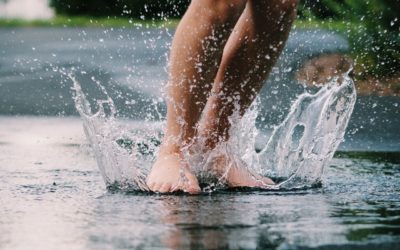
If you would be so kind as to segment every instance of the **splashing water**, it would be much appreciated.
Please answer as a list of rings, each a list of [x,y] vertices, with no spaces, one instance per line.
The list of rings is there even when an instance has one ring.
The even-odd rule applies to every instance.
[[[232,126],[229,131],[230,137],[228,141],[221,143],[214,149],[206,153],[200,147],[192,146],[190,154],[186,152],[184,156],[201,183],[207,184],[203,191],[210,191],[224,186],[224,178],[210,178],[210,164],[221,155],[226,155],[224,165],[226,174],[231,167],[245,167],[249,172],[279,180],[276,185],[269,186],[268,189],[293,189],[306,188],[320,183],[324,167],[330,160],[342,140],[356,100],[356,94],[354,84],[348,73],[329,82],[315,94],[305,93],[299,96],[293,104],[287,117],[274,131],[264,149],[256,153],[255,144],[258,131],[255,124],[258,113],[257,101],[242,117],[235,113],[230,119]],[[124,122],[116,118],[116,109],[112,100],[98,81],[93,80],[107,97],[105,100],[98,100],[93,108],[86,98],[79,83],[73,76],[69,75],[73,82],[74,98],[76,107],[83,120],[83,125],[86,136],[93,149],[100,171],[107,186],[124,190],[148,191],[145,180],[156,157],[162,136],[162,130],[163,124],[159,122]]]
[[[268,176],[287,179],[276,186],[289,189],[306,187],[315,184],[319,182],[323,173],[324,166],[330,161],[339,145],[342,141],[356,101],[356,93],[354,83],[347,73],[344,76],[335,78],[315,94],[303,93],[293,104],[290,112],[287,117],[274,131],[267,145],[258,155],[259,171]]]
[[[147,130],[139,129],[134,129],[134,126],[127,130],[127,125],[121,123],[115,118],[116,114],[116,109],[113,101],[99,81],[94,81],[100,88],[101,91],[107,96],[107,100],[98,100],[96,104],[98,110],[93,113],[89,102],[85,97],[80,85],[72,75],[68,75],[73,80],[74,99],[76,107],[83,121],[83,125],[86,136],[93,150],[100,171],[108,187],[115,187],[123,189],[142,190],[148,190],[145,180],[154,158],[154,152],[162,135],[158,132],[160,127],[158,124],[147,124],[143,126]]]

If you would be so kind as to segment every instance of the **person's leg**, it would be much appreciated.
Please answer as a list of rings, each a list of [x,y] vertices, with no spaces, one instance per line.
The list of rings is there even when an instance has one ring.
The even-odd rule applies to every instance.
[[[245,6],[247,0],[193,0],[178,27],[173,40],[170,57],[167,105],[167,120],[166,131],[158,157],[148,177],[147,182],[150,190],[158,192],[169,192],[179,190],[195,193],[200,190],[196,179],[182,160],[181,150],[192,141],[201,112],[206,102],[207,94],[211,88],[221,59],[223,48],[230,34]]]
[[[228,131],[230,126],[228,118],[233,114],[235,107],[240,106],[239,112],[243,114],[255,98],[280,54],[288,37],[291,25],[295,17],[297,0],[249,0],[243,13],[235,27],[224,49],[223,55],[212,90],[212,94],[208,100],[200,124],[199,137],[205,139],[205,147],[211,150],[220,142],[228,139]],[[258,181],[249,173],[244,173],[244,168],[238,167],[231,170],[227,177],[228,186],[259,186],[264,184]],[[226,164],[227,159],[219,159],[216,165]],[[273,183],[268,179],[262,179],[267,183]]]

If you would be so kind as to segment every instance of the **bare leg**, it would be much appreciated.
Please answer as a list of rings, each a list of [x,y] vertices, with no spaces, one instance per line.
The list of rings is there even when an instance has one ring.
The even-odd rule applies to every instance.
[[[190,171],[181,154],[182,148],[187,146],[193,139],[201,112],[206,102],[207,94],[211,88],[221,59],[223,48],[232,30],[245,6],[246,0],[197,0],[192,2],[177,29],[172,45],[170,58],[167,109],[167,124],[166,133],[158,157],[147,179],[147,184],[152,191],[159,192],[170,192],[180,190],[191,193],[195,193],[200,191],[196,177]]]
[[[206,139],[205,144],[207,148],[212,149],[220,142],[228,139],[228,131],[230,126],[228,118],[235,111],[235,103],[239,105],[241,114],[243,114],[258,94],[265,80],[280,54],[286,41],[295,16],[296,0],[249,0],[243,13],[235,27],[224,49],[223,56],[212,90],[213,95],[208,99],[200,125],[199,136]],[[232,167],[227,176],[227,183],[231,186],[260,186],[273,183],[268,179],[264,178],[260,181],[254,180],[262,177],[246,172],[245,168]],[[228,159],[221,158],[216,161],[216,168],[224,168]]]

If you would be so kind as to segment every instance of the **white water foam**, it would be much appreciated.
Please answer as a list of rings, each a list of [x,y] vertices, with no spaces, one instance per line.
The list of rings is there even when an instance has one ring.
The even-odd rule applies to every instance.
[[[255,151],[255,143],[258,132],[255,124],[258,112],[257,104],[253,105],[243,117],[234,114],[230,119],[232,126],[229,133],[230,137],[228,141],[220,144],[213,151],[205,153],[201,148],[192,147],[190,154],[185,154],[185,158],[201,182],[208,184],[202,191],[214,190],[224,185],[223,178],[210,178],[210,165],[217,156],[228,155],[225,166],[227,173],[231,167],[238,166],[244,167],[255,175],[267,176],[280,181],[275,185],[267,186],[266,189],[296,189],[310,187],[320,182],[324,167],[328,164],[342,140],[356,100],[355,86],[351,78],[346,74],[329,82],[315,94],[305,93],[299,96],[293,104],[287,117],[274,131],[264,149],[259,152]],[[73,82],[74,98],[76,107],[82,118],[86,136],[93,149],[101,173],[107,186],[127,190],[149,191],[145,181],[151,167],[156,157],[159,144],[162,138],[162,123],[144,122],[124,122],[116,118],[116,109],[112,99],[98,100],[95,107],[91,107],[84,94],[80,85],[73,76],[69,75]],[[94,81],[107,97],[109,96],[99,81]]]

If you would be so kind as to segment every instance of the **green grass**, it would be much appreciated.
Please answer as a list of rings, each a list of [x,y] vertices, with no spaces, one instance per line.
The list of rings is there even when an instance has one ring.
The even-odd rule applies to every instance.
[[[101,17],[79,16],[63,16],[61,15],[49,20],[41,20],[27,21],[19,19],[0,19],[0,27],[133,27],[137,26],[152,27],[176,27],[180,19],[171,19],[167,21],[157,20],[148,20],[132,19],[121,17]],[[295,28],[306,28],[310,29],[315,28],[320,28],[338,31],[341,32],[347,32],[352,26],[351,24],[340,21],[331,21],[311,20],[297,19],[294,25]]]
[[[28,21],[17,19],[0,19],[0,27],[135,27],[139,26],[148,27],[175,27],[179,20],[173,19],[167,21],[159,20],[148,20],[132,19],[120,17],[100,17],[78,16],[71,17],[63,16],[56,16],[55,18],[48,20],[40,20]]]
[[[297,19],[294,24],[293,26],[294,28],[313,29],[317,28],[335,31],[339,33],[341,33],[347,37],[348,33],[354,32],[359,29],[361,24],[347,21],[339,20],[313,20]]]

